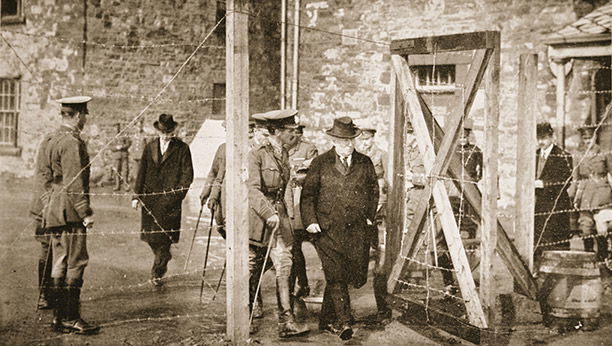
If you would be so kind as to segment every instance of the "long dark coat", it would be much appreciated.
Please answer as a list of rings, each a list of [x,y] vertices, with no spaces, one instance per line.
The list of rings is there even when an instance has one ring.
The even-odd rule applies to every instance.
[[[179,242],[181,223],[182,201],[185,197],[193,180],[193,168],[190,150],[187,144],[176,138],[172,139],[164,155],[161,155],[159,138],[157,138],[145,146],[142,156],[134,189],[136,195],[142,203],[141,218],[141,239],[148,242],[154,242],[163,241],[168,238],[174,243]]]
[[[572,207],[570,201],[568,193],[572,171],[572,156],[554,144],[552,149],[546,160],[542,162],[539,148],[536,152],[536,163],[537,161],[536,179],[542,180],[544,188],[536,188],[535,195],[536,204],[535,207],[534,233],[535,237],[534,242],[534,246],[568,239],[570,234],[569,211]],[[536,248],[536,257],[541,251],[557,249],[564,249],[568,247],[569,243],[565,243],[552,246],[540,247]],[[564,184],[567,180],[568,184]]]
[[[352,155],[352,162],[348,172],[345,172],[336,151],[332,149],[313,160],[304,182],[301,198],[301,215],[305,227],[317,222],[322,230],[321,234],[315,237],[314,243],[322,263],[326,280],[349,283],[357,287],[363,286],[367,280],[370,240],[377,235],[377,230],[366,222],[375,220],[379,191],[375,169],[369,157],[355,151]]]

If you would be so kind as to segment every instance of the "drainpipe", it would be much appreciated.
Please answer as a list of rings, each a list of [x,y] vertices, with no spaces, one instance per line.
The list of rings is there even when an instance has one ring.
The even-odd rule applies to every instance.
[[[292,86],[291,90],[292,92],[291,105],[292,109],[298,109],[298,94],[299,72],[299,58],[300,36],[300,14],[301,0],[295,0],[294,19],[293,61]]]

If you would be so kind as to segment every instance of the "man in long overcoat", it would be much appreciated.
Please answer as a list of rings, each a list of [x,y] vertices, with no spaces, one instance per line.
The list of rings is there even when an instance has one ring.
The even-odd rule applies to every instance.
[[[571,205],[568,193],[572,175],[572,159],[571,155],[556,145],[553,140],[553,131],[550,123],[539,123],[537,127],[537,134],[538,148],[536,152],[535,208],[534,231],[534,259],[538,259],[542,251],[551,250],[564,250],[569,248],[569,242],[555,243],[561,241],[568,240],[570,235],[570,224],[569,220]]]
[[[326,131],[334,143],[334,148],[314,159],[306,176],[301,197],[301,215],[308,232],[315,234],[314,245],[321,260],[326,281],[326,286],[319,321],[319,328],[339,335],[343,340],[350,339],[354,333],[351,326],[354,319],[351,315],[350,300],[348,289],[349,283],[357,288],[366,284],[370,245],[377,236],[377,231],[374,224],[379,196],[379,189],[375,169],[370,158],[354,150],[354,140],[360,133],[349,116],[334,119],[333,127]]]
[[[134,188],[135,195],[132,200],[132,207],[136,209],[141,204],[141,239],[149,244],[154,254],[154,261],[151,273],[151,281],[154,286],[158,287],[162,285],[162,278],[166,272],[168,263],[171,258],[170,247],[172,243],[178,243],[180,234],[181,223],[182,203],[193,180],[193,171],[192,160],[189,146],[174,136],[177,125],[172,116],[167,114],[161,114],[158,121],[154,122],[154,126],[160,136],[149,143],[144,148]]]

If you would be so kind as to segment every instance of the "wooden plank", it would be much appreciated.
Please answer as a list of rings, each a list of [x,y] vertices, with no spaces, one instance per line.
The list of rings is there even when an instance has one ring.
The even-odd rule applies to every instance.
[[[490,62],[487,69],[485,90],[486,94],[485,125],[485,139],[483,157],[484,197],[482,207],[481,226],[481,239],[480,248],[481,252],[480,267],[480,296],[489,324],[489,328],[494,328],[495,314],[495,302],[496,298],[494,277],[495,271],[494,267],[495,251],[497,247],[497,214],[498,182],[499,124],[499,89],[500,67],[500,36],[496,35],[496,41]]]
[[[392,293],[396,290],[397,280],[401,275],[403,267],[403,261],[398,265],[394,263],[393,259],[401,258],[400,251],[403,233],[406,227],[406,189],[405,172],[404,145],[406,137],[406,115],[404,112],[401,91],[397,82],[397,77],[393,75],[391,82],[392,95],[390,123],[390,129],[392,129],[389,148],[389,156],[391,160],[388,171],[393,173],[387,177],[390,183],[389,190],[390,192],[387,200],[386,219],[385,260],[384,269],[385,273],[389,273],[387,288],[388,292]]]
[[[557,144],[561,146],[561,148],[565,149],[565,94],[566,82],[565,65],[565,61],[561,61],[559,62],[555,61],[551,63],[557,65],[556,72],[557,70],[556,79],[556,133],[560,137]]]
[[[226,177],[227,197],[226,222],[228,231],[226,244],[227,248],[227,299],[226,303],[227,313],[227,326],[226,333],[229,340],[234,344],[245,344],[249,338],[248,285],[248,232],[238,231],[248,229],[248,209],[243,206],[248,205],[247,190],[248,117],[249,111],[249,70],[248,47],[248,15],[247,0],[227,0],[226,49],[226,117],[227,131],[226,140],[227,146]]]
[[[576,46],[576,45],[565,47],[549,47],[548,52],[548,57],[551,59],[563,59],[585,57],[610,56],[611,54],[610,41],[605,45],[604,44],[591,46]]]
[[[403,296],[393,295],[389,295],[387,299],[388,303],[397,310],[402,312],[412,323],[421,324],[428,323],[453,335],[475,344],[480,344],[481,334],[480,329],[455,316],[435,308],[432,308]]]
[[[394,40],[391,42],[390,49],[392,54],[406,55],[421,54],[431,54],[450,51],[459,51],[472,50],[486,48],[494,48],[494,35],[498,32],[490,31],[455,34],[430,37],[423,37]]]
[[[522,149],[517,151],[517,168],[516,179],[515,240],[523,261],[527,264],[528,268],[533,272],[534,233],[534,216],[535,194],[534,180],[536,167],[535,159],[536,143],[536,118],[537,70],[537,54],[521,54],[519,64],[518,104],[517,113],[522,117],[517,126],[517,146]]]
[[[455,151],[451,149],[455,147],[458,139],[457,132],[461,124],[463,117],[469,113],[479,86],[487,66],[487,62],[490,56],[490,50],[484,49],[478,49],[474,55],[474,60],[470,67],[465,83],[465,100],[463,92],[457,96],[457,101],[456,106],[452,109],[461,110],[451,116],[447,121],[444,138],[438,150],[436,161],[429,175],[436,177],[445,172]],[[429,202],[429,198],[424,198],[418,203],[410,229],[405,238],[401,253],[407,256],[412,257],[422,244],[421,234],[421,230],[424,223]],[[394,274],[401,275],[400,268],[395,268]],[[425,191],[430,191],[430,187],[428,183],[425,187]],[[452,136],[446,134],[453,132]],[[399,262],[398,267],[403,266]]]
[[[411,55],[405,56],[409,66],[430,65],[466,65],[472,63],[472,51],[459,51],[455,52],[442,52],[435,55],[429,54],[423,54]]]
[[[432,191],[438,214],[443,226],[444,235],[448,245],[451,258],[453,262],[462,295],[466,302],[466,307],[469,321],[476,326],[486,328],[487,324],[471,273],[457,224],[451,207],[446,188],[442,181],[435,181]],[[414,128],[419,150],[423,156],[423,162],[426,172],[430,172],[435,162],[435,150],[420,103],[412,76],[406,61],[400,55],[392,55],[392,61],[405,101],[409,108],[411,122]]]

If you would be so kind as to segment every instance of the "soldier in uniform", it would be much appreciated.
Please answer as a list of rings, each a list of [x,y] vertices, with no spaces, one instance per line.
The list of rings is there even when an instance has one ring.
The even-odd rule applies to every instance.
[[[289,144],[288,148],[289,160],[291,171],[289,187],[286,192],[286,203],[288,206],[288,214],[291,219],[292,225],[295,233],[294,244],[292,248],[293,258],[293,264],[290,279],[290,289],[294,302],[294,307],[296,315],[301,316],[306,308],[302,298],[306,297],[310,294],[310,290],[307,276],[305,258],[302,249],[302,242],[309,239],[308,233],[305,230],[301,220],[299,204],[302,186],[308,167],[313,158],[318,155],[317,148],[312,144],[303,140],[303,133],[304,125],[299,125],[294,132],[295,136],[293,142]]]
[[[385,227],[384,222],[386,202],[386,195],[388,187],[385,174],[387,170],[387,153],[374,144],[374,138],[377,131],[374,127],[360,127],[362,132],[358,139],[361,145],[361,152],[370,157],[374,166],[379,188],[379,199],[376,218],[376,225],[378,229],[378,237],[376,247],[373,287],[377,310],[376,320],[379,322],[384,322],[390,319],[392,315],[392,311],[388,306],[386,302],[387,289],[387,278],[383,270],[384,264],[385,240]]]
[[[35,193],[33,196],[29,214],[33,217],[35,239],[39,241],[41,245],[41,254],[38,263],[38,280],[39,296],[37,305],[38,309],[47,309],[51,308],[49,300],[50,296],[52,257],[52,253],[50,245],[51,240],[49,235],[43,227],[42,217],[45,200],[47,201],[53,178],[49,173],[48,166],[49,168],[46,152],[49,140],[56,134],[51,133],[45,136],[39,146],[36,159],[35,182]]]
[[[129,177],[129,149],[132,143],[130,139],[124,135],[119,136],[121,137],[116,138],[115,143],[110,147],[113,154],[115,185],[113,191],[117,191],[121,190],[121,186],[125,184],[126,190],[129,190],[129,185],[127,184]],[[121,127],[120,123],[116,123],[115,126],[117,135],[119,135],[121,131]]]
[[[225,231],[224,227],[225,223],[224,213],[225,203],[225,187],[224,182],[226,158],[226,144],[222,143],[218,147],[215,154],[211,168],[200,196],[201,204],[203,206],[206,202],[209,209],[214,212],[214,216],[217,226],[217,230],[225,239]]]
[[[258,120],[266,123],[269,134],[267,143],[249,152],[249,176],[248,183],[250,211],[249,220],[250,233],[249,264],[250,279],[249,284],[250,301],[249,308],[253,308],[257,285],[263,274],[263,264],[268,248],[270,248],[270,255],[276,274],[277,297],[279,309],[279,319],[278,328],[279,336],[286,337],[303,334],[308,331],[308,327],[296,321],[292,310],[289,289],[289,277],[291,273],[292,261],[291,249],[294,236],[284,199],[285,193],[290,177],[290,170],[288,153],[285,146],[293,140],[296,126],[295,120],[296,110],[279,110],[253,116]]]
[[[574,181],[568,192],[575,208],[579,210],[578,226],[583,236],[593,236],[597,234],[595,223],[595,216],[603,209],[611,209],[612,193],[607,177],[612,171],[612,155],[603,152],[601,148],[596,142],[595,127],[591,126],[584,126],[579,129],[582,141],[578,149],[579,153],[575,159],[579,166],[574,171]],[[585,251],[594,251],[595,238],[597,241],[597,261],[604,261],[607,257],[607,242],[605,236],[583,239]]]
[[[53,327],[56,331],[89,334],[99,331],[99,327],[84,321],[80,314],[80,295],[83,282],[83,274],[88,262],[86,239],[87,228],[93,227],[93,212],[90,207],[89,194],[89,158],[86,145],[79,135],[86,122],[88,113],[87,103],[92,98],[83,96],[60,99],[62,122],[60,129],[49,139],[44,153],[46,162],[45,173],[52,177],[50,192],[43,204],[43,227],[50,233],[53,256],[51,277],[53,281],[52,292],[52,305],[54,310]]]
[[[135,136],[136,137],[131,148],[132,148],[131,156],[133,161],[133,167],[137,168],[131,170],[132,174],[130,178],[133,181],[135,181],[137,176],[137,169],[140,165],[140,162],[142,155],[143,150],[147,143],[146,134],[143,127],[144,119],[142,116],[138,121],[138,131]]]

